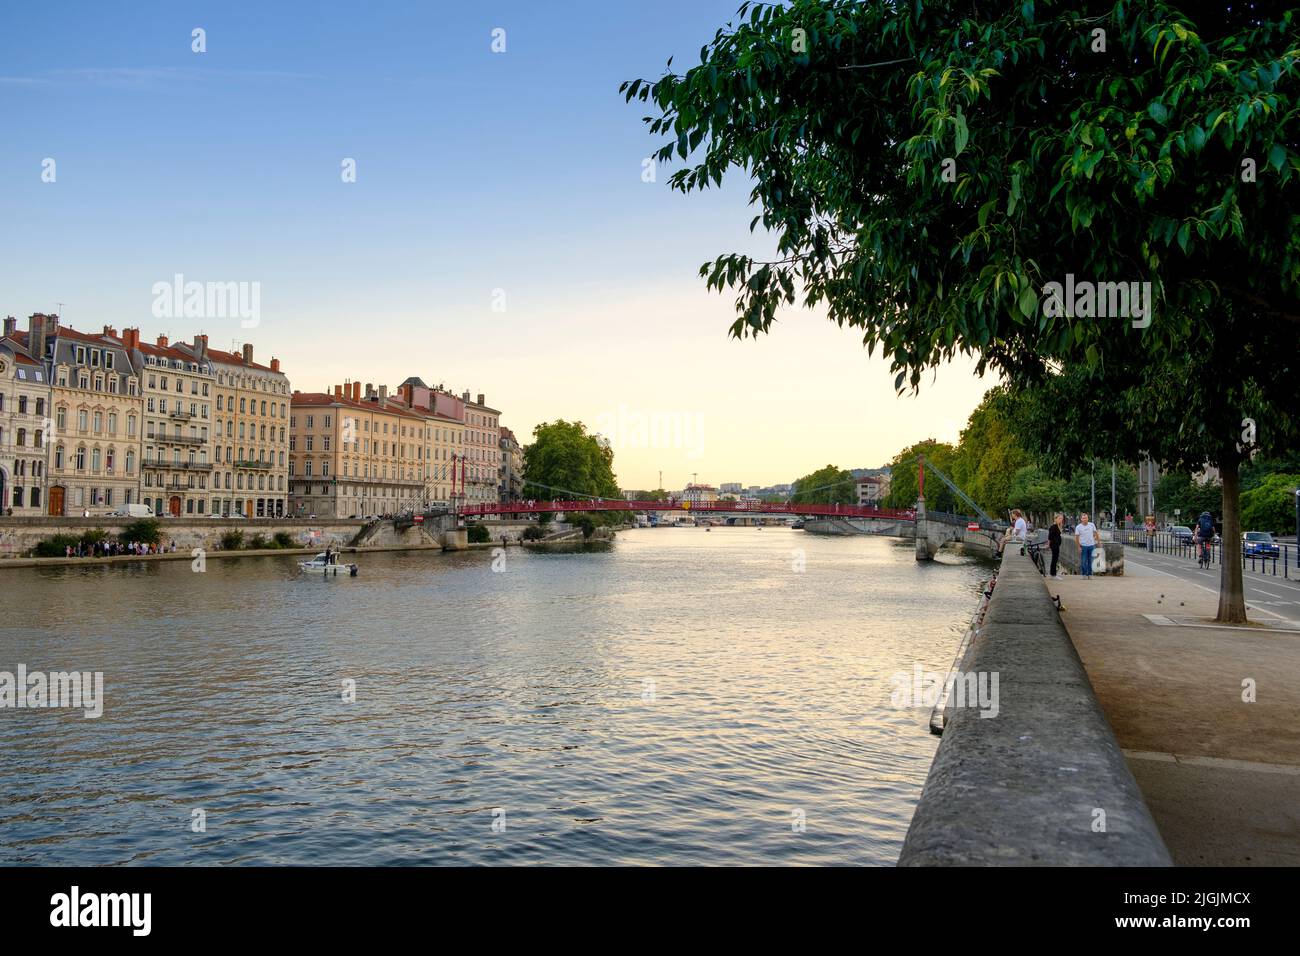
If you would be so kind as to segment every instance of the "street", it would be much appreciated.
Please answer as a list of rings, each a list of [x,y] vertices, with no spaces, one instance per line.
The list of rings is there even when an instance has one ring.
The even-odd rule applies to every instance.
[[[1270,563],[1270,574],[1250,570],[1249,562],[1243,572],[1244,589],[1251,616],[1262,614],[1300,623],[1300,581],[1282,578],[1280,562],[1278,576],[1272,576]],[[1151,553],[1135,547],[1125,549],[1125,574],[1174,577],[1194,584],[1217,595],[1222,567],[1217,564],[1201,570],[1193,559],[1160,553]]]

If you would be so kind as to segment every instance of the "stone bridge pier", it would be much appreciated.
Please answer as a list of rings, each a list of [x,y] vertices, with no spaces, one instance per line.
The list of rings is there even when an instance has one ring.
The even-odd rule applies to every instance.
[[[925,503],[922,497],[916,504],[915,556],[917,561],[928,561],[933,560],[937,552],[947,543],[966,540],[965,528],[939,521],[927,520]]]

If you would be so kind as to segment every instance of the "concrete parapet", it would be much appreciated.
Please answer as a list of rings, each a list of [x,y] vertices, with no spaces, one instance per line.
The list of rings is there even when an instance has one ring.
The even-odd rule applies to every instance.
[[[1009,547],[982,627],[975,636],[960,667],[963,675],[986,674],[997,689],[995,711],[950,703],[939,747],[904,844],[898,865],[1102,865],[1169,866],[1172,862],[1041,576],[1028,558]]]

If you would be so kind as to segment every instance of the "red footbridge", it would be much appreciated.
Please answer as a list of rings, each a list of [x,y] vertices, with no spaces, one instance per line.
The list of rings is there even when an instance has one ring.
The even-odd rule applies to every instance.
[[[713,515],[784,515],[805,517],[877,518],[915,522],[916,512],[912,509],[892,509],[858,505],[834,504],[755,503],[731,500],[704,502],[673,500],[644,501],[617,499],[571,500],[530,500],[499,503],[495,502],[465,506],[457,509],[458,514],[465,517],[500,515],[606,511],[649,512],[677,511]]]

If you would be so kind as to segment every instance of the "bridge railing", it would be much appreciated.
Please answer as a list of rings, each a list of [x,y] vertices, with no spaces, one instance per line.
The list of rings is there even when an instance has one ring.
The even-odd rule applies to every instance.
[[[648,501],[617,499],[573,500],[530,500],[474,505],[460,509],[461,516],[483,516],[487,515],[609,511],[677,511],[712,514],[781,514],[795,516],[831,516],[915,520],[915,511],[911,509],[893,509],[862,505],[827,504],[757,503],[728,501],[692,502],[678,500]]]

